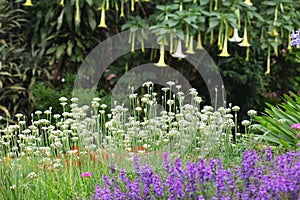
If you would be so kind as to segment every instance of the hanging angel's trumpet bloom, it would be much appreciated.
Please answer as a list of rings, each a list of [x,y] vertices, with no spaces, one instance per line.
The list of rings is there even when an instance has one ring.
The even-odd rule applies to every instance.
[[[30,1],[32,0],[26,0],[26,2],[22,5],[27,6],[33,6],[32,2]]]
[[[109,4],[109,0],[106,0],[106,10],[109,10],[110,6]]]
[[[244,3],[250,6],[254,5],[253,4],[250,0],[245,0]]]
[[[233,36],[228,40],[231,42],[240,42],[244,39],[242,38],[240,38],[238,34],[238,29],[236,28],[234,28]]]
[[[155,63],[156,66],[161,67],[167,67],[166,63],[165,65],[164,57],[165,53],[164,48],[164,43],[162,40],[160,43],[160,57],[158,63]]]
[[[133,13],[135,8],[135,4],[134,0],[131,0],[131,10]]]
[[[269,34],[269,35],[274,37],[279,35],[279,34],[276,29],[275,27],[274,29],[273,29],[267,33]]]
[[[107,26],[105,22],[105,9],[103,8],[101,8],[101,15],[100,24],[97,26],[100,28],[107,28]]]
[[[124,17],[125,16],[124,13],[124,0],[121,0],[121,10],[120,17]]]
[[[64,0],[61,0],[59,5],[63,7],[64,7]]]
[[[219,56],[224,57],[229,57],[230,55],[228,52],[228,40],[227,42],[228,38],[228,25],[229,24],[225,23],[225,30],[224,41],[222,47],[222,51],[219,55]]]
[[[252,45],[248,42],[247,33],[247,28],[245,25],[244,32],[243,40],[240,44],[239,42],[239,46],[246,47],[248,47]]]
[[[182,46],[181,41],[179,38],[177,49],[175,53],[171,55],[173,56],[171,57],[180,58],[178,59],[184,58],[188,55],[183,54],[182,51]]]
[[[247,47],[246,54],[246,56],[245,61],[249,61],[250,47]]]
[[[187,51],[186,52],[186,53],[191,54],[195,54],[194,50],[193,49],[193,38],[194,37],[190,36],[190,39]]]
[[[218,8],[218,0],[215,0],[215,3],[214,10],[217,10]]]
[[[224,41],[222,51],[219,55],[219,56],[224,57],[229,57],[230,55],[228,52],[228,47],[226,46],[228,46],[227,42],[228,44],[227,39],[227,38],[225,34]]]
[[[199,31],[198,30],[197,43],[196,49],[200,49],[198,50],[204,49],[202,45],[201,32]]]
[[[267,72],[266,70],[265,75],[269,75],[270,73],[271,57],[270,59],[271,55],[271,52],[269,51],[271,51],[269,46],[268,45],[267,59]]]
[[[80,11],[79,4],[79,0],[76,0],[76,6],[75,4],[76,8],[76,14],[75,21],[78,22],[80,21]]]

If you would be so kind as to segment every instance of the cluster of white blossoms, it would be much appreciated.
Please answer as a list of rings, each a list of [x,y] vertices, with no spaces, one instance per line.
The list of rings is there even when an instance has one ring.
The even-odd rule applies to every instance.
[[[21,114],[17,114],[18,123],[14,125],[9,125],[1,131],[0,144],[6,151],[1,151],[0,159],[5,160],[9,157],[13,158],[22,157],[38,160],[38,166],[42,168],[47,165],[53,169],[60,169],[64,164],[59,158],[66,156],[79,157],[92,150],[98,152],[108,151],[113,153],[122,152],[131,160],[135,152],[142,154],[160,151],[167,151],[174,155],[193,154],[204,156],[214,148],[223,148],[225,142],[232,141],[231,131],[236,124],[233,120],[240,108],[237,106],[226,108],[221,107],[216,110],[210,106],[201,106],[202,99],[194,88],[189,89],[189,95],[181,91],[182,86],[170,81],[162,90],[161,100],[153,89],[153,82],[147,82],[143,85],[148,92],[140,97],[134,93],[128,95],[131,103],[128,109],[122,105],[114,105],[109,112],[106,104],[101,104],[101,99],[97,97],[92,100],[91,107],[86,105],[81,107],[77,105],[78,98],[74,97],[69,101],[64,96],[59,99],[64,111],[60,113],[52,113],[52,107],[45,111],[37,111],[33,114],[31,123],[26,122],[25,117]],[[256,111],[248,111],[249,116],[256,116]],[[244,121],[242,125],[249,126],[248,121]],[[74,145],[80,149],[73,150]],[[186,99],[190,99],[189,103],[185,103]]]

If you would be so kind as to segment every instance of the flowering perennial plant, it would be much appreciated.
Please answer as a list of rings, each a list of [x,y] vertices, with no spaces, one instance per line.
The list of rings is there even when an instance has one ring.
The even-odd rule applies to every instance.
[[[290,44],[292,45],[290,46],[298,46],[296,45],[300,46],[300,29],[298,30],[297,31],[292,33],[290,36],[291,40]]]
[[[163,170],[157,173],[150,167],[146,165],[134,167],[141,170],[131,180],[128,175],[122,168],[118,174],[117,172],[110,174],[110,178],[105,177],[104,183],[100,185],[96,185],[95,193],[91,196],[91,200],[130,199],[222,199],[283,199],[298,199],[298,195],[300,190],[300,153],[292,151],[288,153],[278,156],[272,154],[272,149],[268,146],[264,152],[258,153],[254,151],[245,151],[240,165],[227,169],[223,165],[221,159],[211,159],[207,161],[205,159],[201,159],[196,162],[187,161],[184,165],[179,157],[173,165],[170,163],[169,154],[164,153],[163,158]]]

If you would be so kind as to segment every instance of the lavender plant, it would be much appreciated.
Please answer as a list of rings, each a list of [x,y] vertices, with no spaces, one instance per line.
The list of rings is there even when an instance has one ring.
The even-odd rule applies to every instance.
[[[103,183],[96,185],[95,193],[91,196],[91,200],[110,199],[267,199],[298,199],[300,182],[300,153],[292,151],[282,155],[273,155],[271,147],[267,147],[264,152],[248,151],[244,152],[241,163],[232,168],[227,169],[222,165],[222,160],[213,158],[209,160],[201,159],[197,162],[186,161],[184,164],[179,157],[172,165],[170,162],[169,153],[163,153],[163,171],[157,172],[147,165],[139,166],[136,161],[134,166],[136,170],[133,178],[129,178],[128,174],[123,170],[117,171],[103,178]],[[136,156],[135,160],[139,160]]]

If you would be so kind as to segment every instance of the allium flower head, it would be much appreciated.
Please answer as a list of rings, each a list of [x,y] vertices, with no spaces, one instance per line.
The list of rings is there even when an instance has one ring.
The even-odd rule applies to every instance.
[[[90,172],[85,172],[81,174],[80,173],[80,177],[92,177],[92,173]]]

